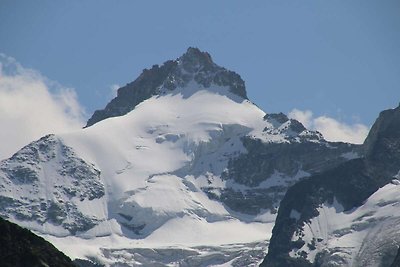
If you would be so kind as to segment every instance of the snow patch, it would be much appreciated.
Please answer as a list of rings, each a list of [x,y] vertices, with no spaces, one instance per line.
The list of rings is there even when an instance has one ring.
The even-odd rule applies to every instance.
[[[335,199],[332,204],[324,203],[318,210],[319,216],[312,218],[310,222],[306,222],[301,232],[293,234],[292,241],[302,240],[306,243],[299,249],[295,249],[290,252],[290,257],[299,257],[305,254],[308,261],[314,262],[316,255],[321,252],[329,252],[331,256],[330,261],[331,264],[340,264],[342,266],[379,266],[382,255],[382,249],[395,249],[386,247],[392,243],[397,245],[400,241],[400,229],[399,225],[400,221],[400,217],[398,210],[400,201],[399,188],[397,184],[390,183],[380,189],[368,198],[364,205],[351,211],[344,212],[342,205]]]

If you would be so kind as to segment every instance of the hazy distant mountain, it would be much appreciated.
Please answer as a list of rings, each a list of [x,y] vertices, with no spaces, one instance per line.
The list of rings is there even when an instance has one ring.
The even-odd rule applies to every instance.
[[[244,82],[239,75],[215,64],[210,55],[195,48],[190,48],[181,57],[144,71],[135,81],[118,90],[118,95],[103,110],[97,111],[89,120],[85,129],[72,133],[46,136],[26,146],[10,158],[0,163],[0,215],[38,232],[72,258],[90,259],[106,265],[160,265],[201,266],[225,264],[235,266],[257,266],[264,257],[280,202],[288,188],[296,182],[361,156],[363,152],[360,146],[326,141],[320,133],[308,130],[298,121],[290,119],[284,114],[266,114],[248,100]]]

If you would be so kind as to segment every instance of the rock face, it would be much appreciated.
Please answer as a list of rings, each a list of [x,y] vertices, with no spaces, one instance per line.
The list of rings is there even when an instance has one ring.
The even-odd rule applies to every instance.
[[[50,225],[64,230],[57,233],[63,235],[90,229],[98,223],[99,219],[95,216],[90,216],[81,211],[85,203],[104,197],[105,189],[100,179],[100,171],[76,156],[72,149],[66,146],[55,135],[48,135],[25,147],[8,159],[0,163],[0,215],[6,218],[11,217],[26,223],[26,225],[40,231]]]
[[[244,82],[239,75],[215,64],[212,60],[211,56],[206,52],[201,52],[199,49],[190,47],[185,54],[175,60],[167,61],[160,66],[155,65],[150,69],[145,69],[141,75],[134,81],[118,89],[117,96],[102,110],[97,110],[88,121],[86,127],[88,127],[98,122],[107,118],[125,115],[132,110],[141,102],[153,96],[167,93],[172,91],[178,87],[185,87],[189,82],[194,80],[205,88],[209,88],[212,84],[229,87],[230,91],[243,99],[247,99]]]
[[[367,160],[371,162],[378,167],[380,167],[380,171],[384,173],[386,177],[389,176],[398,171],[399,171],[400,153],[400,105],[398,108],[382,111],[372,128],[365,142],[364,147]]]
[[[37,236],[28,230],[20,227],[1,218],[0,219],[0,233],[1,231],[0,240],[0,250],[1,266],[8,267],[24,267],[28,266],[37,267],[54,266],[67,267],[71,267],[75,266],[68,257],[42,238]]]
[[[219,196],[209,193],[210,197],[221,201],[233,210],[248,214],[257,214],[262,210],[270,210],[275,212],[288,188],[301,179],[336,166],[362,154],[361,147],[338,142],[326,142],[320,133],[307,130],[300,122],[289,118],[282,113],[276,114],[271,113],[264,116],[264,120],[272,124],[274,128],[265,128],[264,132],[278,135],[283,134],[288,137],[289,142],[278,143],[274,142],[265,142],[249,137],[243,137],[242,142],[247,152],[230,159],[227,168],[221,175],[222,179],[233,181],[244,186],[246,189],[238,190],[227,188],[221,191]],[[213,192],[213,188],[208,188],[208,192]]]
[[[389,266],[396,254],[397,248],[396,243],[400,241],[400,237],[396,231],[400,230],[397,225],[400,220],[398,209],[397,187],[400,167],[400,107],[394,109],[383,111],[372,128],[364,144],[365,157],[351,160],[332,169],[313,176],[298,183],[289,189],[281,203],[269,247],[268,254],[261,266]]]
[[[391,266],[389,267],[400,267],[400,248],[399,251],[398,251],[396,256]]]
[[[301,179],[336,166],[348,160],[348,155],[358,157],[357,151],[359,150],[357,146],[341,143],[333,143],[322,140],[318,142],[310,142],[310,141],[290,143],[264,143],[259,140],[246,137],[241,140],[248,153],[241,154],[237,157],[230,160],[226,170],[222,174],[223,179],[230,180],[247,187],[245,190],[238,191],[228,188],[222,191],[220,197],[212,196],[221,201],[233,210],[249,214],[257,214],[263,209],[275,211],[286,192],[288,188]]]

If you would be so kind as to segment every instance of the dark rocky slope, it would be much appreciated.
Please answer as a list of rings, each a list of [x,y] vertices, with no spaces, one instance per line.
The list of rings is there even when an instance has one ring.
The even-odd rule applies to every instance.
[[[206,88],[210,87],[212,83],[223,86],[228,86],[232,93],[244,99],[247,99],[244,82],[239,75],[215,64],[210,56],[207,52],[203,52],[196,48],[189,47],[186,53],[177,59],[167,61],[160,66],[155,64],[151,69],[145,69],[139,77],[134,81],[118,89],[117,95],[104,109],[96,111],[88,121],[86,127],[88,127],[104,119],[124,115],[133,110],[139,103],[156,95],[162,94],[164,90],[171,91],[179,87],[183,87],[192,80],[194,80]]]
[[[261,266],[323,266],[324,258],[330,255],[317,255],[313,264],[306,260],[306,257],[291,258],[288,253],[294,248],[300,248],[305,245],[303,240],[292,241],[292,237],[296,231],[301,231],[306,223],[320,214],[317,209],[324,203],[332,204],[335,198],[344,208],[345,212],[362,205],[365,200],[381,187],[390,182],[400,169],[400,106],[395,109],[383,111],[373,126],[364,144],[365,157],[349,161],[323,173],[313,176],[296,184],[288,190],[281,203],[269,247],[268,254]],[[298,211],[300,216],[297,220],[291,216],[292,209]]]
[[[51,244],[42,238],[37,236],[28,230],[20,227],[17,225],[0,218],[0,261],[0,265],[4,267],[26,267],[28,266],[33,267],[46,266],[69,267],[75,266],[68,257],[58,250]]]
[[[395,258],[391,266],[389,267],[400,267],[400,247]]]
[[[304,177],[300,173],[308,173],[313,175],[334,167],[349,160],[343,156],[349,153],[356,156],[362,153],[359,146],[336,142],[329,142],[322,140],[315,142],[306,141],[289,143],[264,143],[259,140],[248,138],[243,138],[242,141],[244,146],[248,152],[230,160],[228,167],[222,175],[224,179],[231,179],[237,183],[247,186],[248,190],[242,192],[231,190],[224,190],[219,197],[209,195],[213,198],[218,198],[231,209],[237,211],[247,214],[255,214],[259,213],[261,209],[268,209],[273,211],[278,207],[281,200],[284,196],[288,187],[294,184]],[[263,183],[267,185],[275,173],[278,173],[284,177],[292,177],[283,183],[273,184],[273,182],[268,186],[259,186]]]

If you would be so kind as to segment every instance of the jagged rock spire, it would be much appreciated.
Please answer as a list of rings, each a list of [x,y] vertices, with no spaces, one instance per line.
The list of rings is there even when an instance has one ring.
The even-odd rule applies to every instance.
[[[186,53],[181,56],[178,60],[182,65],[182,66],[185,71],[193,73],[198,71],[202,69],[207,69],[211,70],[212,68],[216,66],[211,57],[209,53],[200,51],[198,48],[189,47],[186,52]]]
[[[214,63],[209,53],[200,51],[198,48],[189,47],[185,53],[177,59],[167,61],[160,66],[155,65],[150,69],[145,69],[139,77],[134,81],[119,89],[116,97],[108,103],[104,109],[96,111],[88,121],[86,127],[88,127],[100,121],[110,117],[122,116],[134,109],[136,105],[149,98],[162,92],[167,92],[172,91],[178,88],[184,88],[190,81],[194,81],[200,85],[198,89],[205,88],[209,88],[212,84],[223,87],[228,87],[230,92],[244,99],[247,99],[247,95],[244,82],[238,74],[221,67]]]

